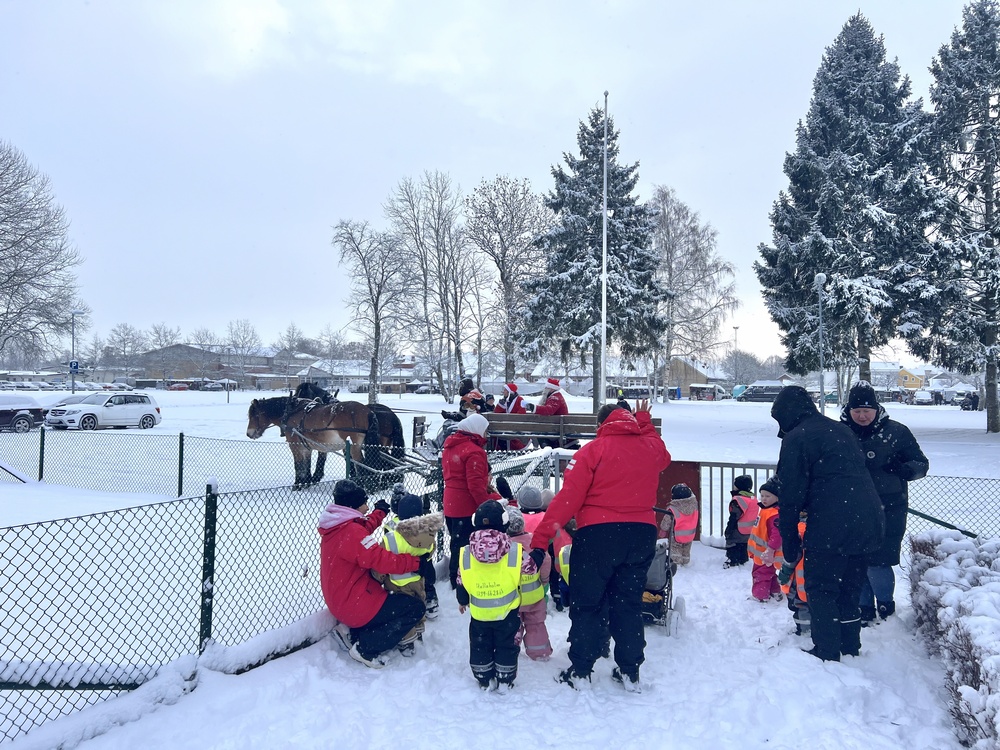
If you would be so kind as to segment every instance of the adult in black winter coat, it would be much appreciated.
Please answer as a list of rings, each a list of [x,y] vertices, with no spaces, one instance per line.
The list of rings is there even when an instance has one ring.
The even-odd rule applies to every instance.
[[[900,550],[906,527],[908,503],[908,482],[922,478],[927,474],[929,463],[909,429],[904,425],[891,419],[877,399],[875,391],[867,381],[860,381],[851,388],[848,401],[841,413],[841,421],[852,430],[860,441],[868,469],[880,498],[885,516],[885,534],[881,548],[869,558],[867,577],[862,586],[860,605],[862,622],[872,622],[878,614],[883,620],[895,612],[894,593],[895,580],[892,567],[900,563]]]
[[[839,661],[841,654],[857,655],[860,651],[859,593],[866,575],[868,556],[879,549],[884,531],[884,520],[881,504],[856,438],[849,428],[820,414],[808,393],[800,386],[787,386],[780,392],[771,409],[771,415],[779,424],[782,441],[777,471],[782,487],[779,522],[785,561],[781,574],[787,578],[804,549],[804,569],[812,621],[813,654],[824,660]],[[801,512],[808,514],[805,537],[800,545],[797,526]]]

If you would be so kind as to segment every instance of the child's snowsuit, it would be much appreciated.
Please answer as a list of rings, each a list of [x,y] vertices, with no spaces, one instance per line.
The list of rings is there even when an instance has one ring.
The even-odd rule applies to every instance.
[[[760,601],[765,601],[782,592],[777,577],[777,572],[784,560],[782,553],[782,541],[777,524],[779,508],[775,505],[760,509],[758,519],[752,530],[748,546],[748,552],[753,562],[752,577],[752,596]]]
[[[732,498],[729,507],[729,516],[725,532],[727,567],[745,564],[748,560],[747,544],[758,514],[758,507],[756,498],[751,491],[731,491]]]
[[[551,568],[551,560],[547,553],[541,568],[536,575],[541,586],[536,593],[522,591],[522,602],[520,608],[521,625],[515,638],[515,643],[519,644],[523,643],[526,655],[533,660],[547,660],[553,652],[545,622],[547,603],[545,597],[545,586],[549,583]],[[525,549],[530,549],[531,532],[526,532],[512,537],[512,541],[521,545]]]
[[[541,588],[535,564],[519,544],[512,542],[505,532],[493,528],[474,530],[467,546],[460,548],[457,596],[460,605],[469,607],[472,616],[469,629],[471,670],[481,687],[488,688],[494,678],[498,684],[512,685],[517,675],[517,662],[520,649],[514,640],[521,624],[518,610],[523,590],[535,586]]]
[[[804,554],[802,554],[795,568],[794,574],[788,585],[780,587],[787,598],[787,606],[792,613],[793,621],[796,626],[796,635],[808,635],[811,630],[811,617],[809,608],[804,575]],[[804,537],[806,525],[805,520],[799,520],[798,529],[800,540]]]
[[[386,528],[382,543],[385,548],[395,554],[409,554],[419,558],[429,555],[434,549],[437,534],[444,524],[443,516],[439,513],[435,513],[402,520],[396,520],[394,528]],[[425,582],[419,569],[410,573],[385,575],[373,573],[387,591],[398,591],[419,599],[426,604]],[[401,641],[403,645],[413,642],[424,630],[426,617],[423,617]]]
[[[697,531],[699,512],[699,505],[697,497],[692,494],[684,498],[675,498],[671,500],[669,508],[673,516],[673,528],[671,536],[671,562],[680,565],[686,565],[690,563],[691,548]]]

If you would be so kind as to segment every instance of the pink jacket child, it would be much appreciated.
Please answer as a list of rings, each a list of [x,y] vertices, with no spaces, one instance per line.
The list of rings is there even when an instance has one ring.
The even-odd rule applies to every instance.
[[[520,608],[521,626],[514,640],[518,644],[523,644],[526,655],[532,660],[547,661],[553,652],[545,623],[546,611],[546,600],[544,596],[540,600],[530,604],[522,604]],[[513,542],[521,544],[524,549],[530,549],[531,534],[525,530],[525,518],[518,508],[508,507],[508,534]],[[539,573],[539,580],[544,587],[548,585],[551,569],[551,560],[546,552],[545,558]]]
[[[782,540],[778,526],[778,514],[776,506],[779,501],[780,484],[773,477],[759,487],[759,498],[760,514],[752,532],[748,547],[749,555],[753,562],[752,575],[752,596],[759,601],[765,602],[771,599],[781,600],[783,597],[777,577],[777,571],[783,561]]]

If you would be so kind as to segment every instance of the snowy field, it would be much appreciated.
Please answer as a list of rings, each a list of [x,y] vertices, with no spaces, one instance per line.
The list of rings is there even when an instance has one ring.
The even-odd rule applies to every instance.
[[[481,693],[468,671],[467,615],[459,615],[451,592],[439,584],[443,605],[439,619],[429,624],[424,643],[412,660],[395,656],[388,668],[376,673],[350,660],[329,639],[238,677],[200,668],[197,689],[168,705],[156,705],[156,697],[172,693],[160,683],[47,725],[11,746],[41,748],[72,746],[87,726],[109,731],[78,745],[85,750],[116,748],[418,748],[481,747],[666,748],[860,748],[959,749],[952,732],[942,667],[925,655],[913,632],[904,571],[897,571],[899,616],[863,632],[863,655],[828,665],[802,653],[784,603],[760,604],[750,598],[750,568],[722,570],[723,551],[695,544],[691,565],[676,576],[675,593],[684,599],[685,614],[674,638],[655,626],[648,629],[642,695],[629,695],[610,680],[611,662],[599,661],[592,690],[577,693],[552,681],[567,664],[568,613],[551,612],[548,623],[555,653],[548,664],[521,660],[516,690],[508,696]],[[653,415],[662,417],[664,440],[675,459],[746,463],[775,461],[779,446],[768,405],[723,401],[656,404]],[[956,407],[892,406],[890,414],[910,426],[931,462],[931,474],[999,478],[997,435],[985,435],[985,414],[962,412]],[[155,392],[164,420],[152,432],[245,440],[247,404],[258,393],[226,393]],[[116,495],[42,485],[28,487],[0,484],[0,525],[71,516],[163,498]],[[426,411],[434,433],[440,424],[441,397],[386,397],[387,406]],[[571,411],[589,411],[589,400],[569,398]],[[281,440],[274,428],[262,439]],[[411,431],[407,415],[402,415],[407,438]]]

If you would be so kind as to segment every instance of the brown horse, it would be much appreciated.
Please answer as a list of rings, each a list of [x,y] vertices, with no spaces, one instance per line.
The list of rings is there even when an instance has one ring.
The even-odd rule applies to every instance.
[[[322,404],[315,401],[283,396],[252,401],[248,411],[247,437],[257,440],[269,426],[279,426],[293,455],[295,470],[294,488],[299,489],[320,481],[323,476],[327,452],[342,450],[350,438],[352,460],[364,463],[363,445],[402,447],[402,429],[395,434],[391,424],[387,424],[389,434],[382,434],[379,417],[363,403],[350,401]],[[313,450],[319,451],[315,472],[311,472]]]

